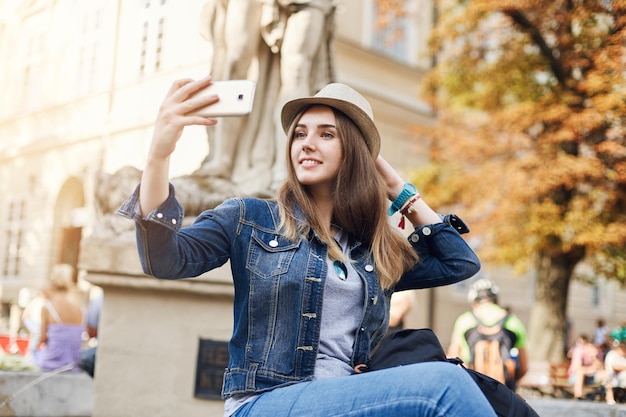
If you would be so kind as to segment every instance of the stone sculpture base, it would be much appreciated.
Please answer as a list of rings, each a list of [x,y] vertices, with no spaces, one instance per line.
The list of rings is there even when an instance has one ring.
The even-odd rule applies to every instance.
[[[197,278],[172,281],[160,280],[144,275],[139,264],[134,235],[125,235],[114,238],[90,238],[82,243],[80,268],[87,271],[86,280],[104,289],[104,297],[99,330],[99,345],[96,358],[93,417],[118,417],[148,415],[155,417],[178,416],[217,416],[223,413],[223,401],[195,398],[195,391],[199,338],[228,341],[232,331],[232,307],[233,291],[230,269],[228,265]]]

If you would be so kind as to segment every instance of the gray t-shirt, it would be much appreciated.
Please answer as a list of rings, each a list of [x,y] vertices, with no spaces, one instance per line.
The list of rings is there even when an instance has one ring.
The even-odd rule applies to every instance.
[[[356,334],[363,313],[364,303],[364,292],[362,280],[350,262],[341,262],[339,268],[344,267],[345,279],[340,278],[332,260],[327,258],[328,273],[324,293],[319,350],[317,357],[315,371],[315,378],[319,379],[353,374],[350,362],[353,351]],[[344,254],[348,255],[348,235],[340,231],[335,235],[335,239],[341,247]]]
[[[315,373],[315,378],[319,379],[349,375],[353,373],[350,363],[357,331],[364,310],[364,283],[350,262],[342,262],[345,279],[340,278],[333,261],[327,257],[328,272],[324,292],[319,350],[316,360]],[[261,394],[249,394],[247,395],[237,395],[227,399],[225,403],[224,417],[232,415],[239,407]],[[335,239],[343,251],[349,258],[348,235],[341,230],[335,235]],[[341,267],[338,263],[338,267],[341,272]]]

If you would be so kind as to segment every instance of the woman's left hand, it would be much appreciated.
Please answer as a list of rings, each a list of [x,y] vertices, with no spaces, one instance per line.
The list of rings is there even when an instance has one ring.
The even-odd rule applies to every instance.
[[[388,198],[392,201],[401,193],[404,185],[404,181],[400,175],[397,172],[383,157],[379,155],[375,161],[376,168],[383,178],[387,187],[386,191]]]
[[[375,161],[376,168],[383,178],[387,188],[386,192],[388,197],[391,201],[395,200],[402,191],[404,187],[405,182],[395,169],[381,156],[379,155]],[[416,209],[405,217],[415,226],[422,224],[428,224],[439,223],[442,221],[438,214],[434,211],[424,202],[423,198],[419,198],[412,205]]]

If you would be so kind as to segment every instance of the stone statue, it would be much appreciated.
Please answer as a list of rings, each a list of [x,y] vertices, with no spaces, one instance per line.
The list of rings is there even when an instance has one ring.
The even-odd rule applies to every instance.
[[[210,72],[215,80],[253,78],[257,83],[253,111],[248,117],[224,117],[218,124],[207,129],[209,152],[199,168],[191,174],[173,179],[177,197],[184,206],[186,216],[193,217],[233,196],[271,196],[285,177],[285,136],[280,123],[280,110],[285,102],[297,96],[313,95],[328,83],[334,81],[334,63],[332,47],[335,7],[332,0],[289,1],[285,0],[208,0],[203,7],[200,19],[200,33],[210,44]],[[114,212],[133,190],[142,175],[136,168],[126,167],[111,175],[103,173],[98,179],[98,193],[96,201],[100,222],[95,229],[98,235],[117,235],[133,225],[126,222],[118,222]]]
[[[246,118],[223,118],[216,128],[207,129],[210,153],[193,176],[231,180],[235,188],[233,194],[256,195],[270,195],[285,177],[284,151],[285,141],[279,118],[279,113],[283,103],[297,96],[312,95],[324,85],[334,80],[332,44],[335,6],[331,0],[288,1],[284,0],[211,0],[205,3],[201,21],[201,35],[210,42],[212,49],[210,71],[214,79],[232,79],[251,78],[257,81],[256,97],[252,113]]]

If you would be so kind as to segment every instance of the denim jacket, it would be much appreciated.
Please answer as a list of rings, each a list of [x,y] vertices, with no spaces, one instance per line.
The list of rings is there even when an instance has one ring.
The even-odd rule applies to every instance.
[[[279,233],[279,214],[277,201],[248,198],[230,198],[217,207],[203,212],[190,226],[181,228],[184,212],[174,195],[174,188],[170,184],[170,196],[161,206],[142,219],[139,213],[139,186],[117,213],[135,220],[138,250],[144,272],[157,278],[174,279],[198,276],[229,261],[234,284],[234,329],[229,345],[230,361],[224,377],[222,396],[265,391],[284,385],[313,379],[319,342],[322,302],[327,270],[327,246],[313,233],[291,242]],[[350,240],[350,253],[355,269],[363,281],[366,294],[363,312],[355,339],[351,367],[365,362],[388,328],[390,298],[393,291],[434,287],[451,284],[473,276],[480,268],[480,261],[455,229],[445,222],[415,228],[408,239],[421,258],[411,271],[406,272],[393,290],[383,290],[379,284],[377,273],[369,248],[357,241]],[[300,213],[299,221],[306,220]]]

